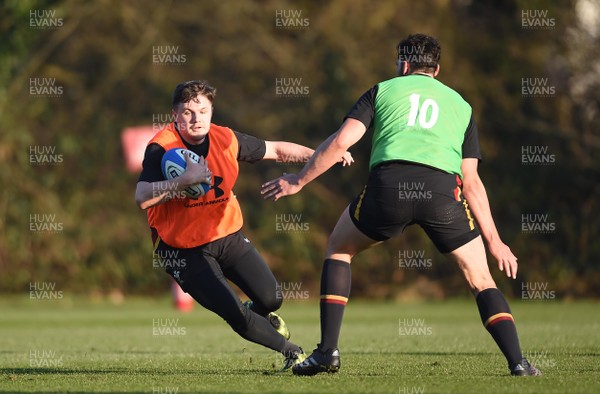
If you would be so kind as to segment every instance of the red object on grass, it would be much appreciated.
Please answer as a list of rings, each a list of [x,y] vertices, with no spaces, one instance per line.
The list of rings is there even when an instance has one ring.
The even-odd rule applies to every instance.
[[[157,130],[152,126],[138,126],[136,127],[132,127],[126,128],[122,131],[121,138],[127,171],[136,173],[141,171],[144,154],[147,144],[159,130]]]
[[[178,310],[185,312],[189,312],[193,309],[195,300],[187,293],[184,292],[175,280],[173,280],[171,289],[175,306]]]

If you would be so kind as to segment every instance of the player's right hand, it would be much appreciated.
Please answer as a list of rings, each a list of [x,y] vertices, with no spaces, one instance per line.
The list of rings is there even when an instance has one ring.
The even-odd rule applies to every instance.
[[[516,276],[518,268],[517,258],[512,252],[508,246],[501,241],[499,241],[488,245],[489,250],[493,257],[497,260],[500,271],[504,271],[508,277],[512,277],[512,279],[516,279]]]
[[[205,183],[212,184],[212,173],[209,168],[207,162],[202,155],[200,157],[199,162],[195,163],[188,155],[184,155],[186,162],[186,169],[182,176],[185,177],[184,183],[188,185],[194,185],[198,183]]]

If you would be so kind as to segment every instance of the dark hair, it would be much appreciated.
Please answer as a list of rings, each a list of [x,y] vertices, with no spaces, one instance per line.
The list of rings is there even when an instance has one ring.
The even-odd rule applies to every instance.
[[[202,80],[192,80],[190,81],[182,82],[176,87],[173,94],[172,105],[174,107],[181,103],[187,103],[200,95],[205,96],[212,104],[216,94],[216,89],[206,81]]]
[[[398,50],[398,60],[407,62],[410,64],[411,72],[422,70],[428,72],[433,72],[439,63],[441,52],[441,48],[439,42],[436,38],[423,34],[414,34],[407,37],[398,43],[397,49]]]

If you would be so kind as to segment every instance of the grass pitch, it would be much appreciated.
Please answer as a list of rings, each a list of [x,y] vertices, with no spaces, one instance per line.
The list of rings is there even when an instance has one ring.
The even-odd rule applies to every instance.
[[[189,314],[175,312],[167,300],[129,300],[120,305],[75,301],[66,298],[59,300],[0,299],[0,392],[20,393],[29,392],[59,393],[102,392],[138,393],[362,393],[583,393],[600,392],[600,304],[592,302],[525,301],[511,303],[526,356],[543,371],[544,376],[537,378],[514,378],[509,375],[504,359],[491,338],[480,323],[475,303],[467,300],[416,304],[369,303],[352,300],[347,307],[341,339],[342,368],[338,374],[298,377],[291,374],[264,374],[282,364],[282,357],[273,352],[240,339],[220,318],[198,306]],[[281,312],[292,333],[292,340],[310,353],[319,339],[318,304],[316,300],[285,302]]]

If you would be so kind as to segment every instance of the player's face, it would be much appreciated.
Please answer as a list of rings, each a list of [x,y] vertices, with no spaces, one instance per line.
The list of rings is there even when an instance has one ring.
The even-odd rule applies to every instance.
[[[199,144],[203,142],[210,128],[212,113],[212,103],[208,98],[202,95],[198,96],[186,103],[180,103],[172,110],[180,133],[183,139],[190,144]]]

